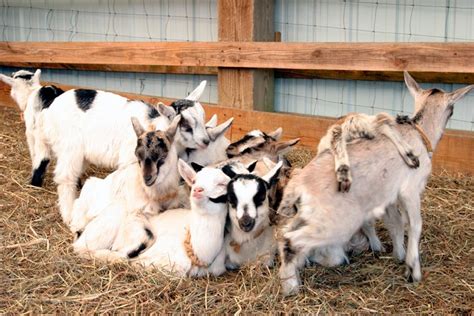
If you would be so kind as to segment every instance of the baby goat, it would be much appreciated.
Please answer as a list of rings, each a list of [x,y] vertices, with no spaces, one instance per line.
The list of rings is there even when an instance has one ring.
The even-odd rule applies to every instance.
[[[159,130],[145,131],[137,119],[132,118],[133,127],[138,139],[135,151],[137,161],[122,167],[110,174],[104,179],[92,177],[86,181],[79,197],[74,203],[72,215],[71,230],[80,236],[74,246],[78,248],[95,249],[106,249],[114,239],[115,234],[109,234],[99,238],[108,238],[106,245],[96,241],[102,233],[100,229],[101,225],[118,231],[120,225],[124,225],[123,218],[130,212],[135,212],[147,214],[155,214],[165,209],[180,207],[180,200],[178,188],[179,178],[177,167],[177,155],[174,143],[174,139],[180,119],[178,115],[164,132]],[[121,214],[115,209],[122,209]],[[98,224],[90,223],[94,221]]]
[[[41,141],[40,136],[38,117],[42,110],[49,107],[56,97],[62,94],[64,91],[54,85],[50,86],[41,86],[40,81],[41,70],[38,69],[34,74],[25,70],[21,70],[13,73],[11,78],[0,73],[0,80],[11,86],[11,96],[15,101],[22,112],[22,116],[25,122],[25,132],[32,165],[32,172],[31,185],[38,186],[42,185],[45,171],[50,160],[50,152],[48,147]]]
[[[224,167],[223,171],[232,178],[228,186],[228,198],[230,206],[229,211],[230,225],[225,239],[226,253],[226,267],[229,269],[235,269],[246,263],[252,262],[258,259],[263,259],[266,266],[272,267],[274,263],[274,257],[277,249],[276,241],[274,237],[274,230],[275,226],[270,226],[270,209],[268,195],[271,187],[275,186],[278,181],[278,174],[283,164],[281,160],[278,164],[274,164],[273,168],[267,173],[261,177],[251,174],[236,174],[229,168]]]
[[[275,213],[280,203],[284,188],[289,180],[291,173],[291,166],[288,160],[284,156],[291,148],[299,142],[299,138],[286,141],[280,141],[282,134],[282,127],[268,134],[259,130],[254,130],[248,133],[241,139],[229,145],[226,152],[229,159],[217,165],[222,167],[230,162],[239,162],[245,164],[249,164],[256,160],[258,161],[254,172],[259,175],[264,175],[272,168],[262,158],[267,158],[275,163],[281,160],[283,161],[283,165],[279,173],[279,180],[277,184],[270,187],[268,196],[270,205],[270,216],[272,224],[276,224],[277,218]]]
[[[379,134],[386,136],[395,146],[403,159],[410,168],[417,168],[419,165],[419,161],[410,145],[405,142],[395,127],[397,124],[394,118],[385,113],[380,113],[376,115],[369,115],[361,113],[352,113],[343,117],[335,124],[331,126],[326,134],[319,142],[317,155],[329,149],[334,156],[337,181],[339,185],[339,191],[344,192],[348,192],[352,183],[349,160],[346,147],[348,142],[361,138],[368,139],[372,139]]]
[[[202,166],[206,166],[211,165],[217,162],[227,159],[226,150],[230,142],[225,136],[225,132],[232,126],[233,118],[231,118],[219,125],[217,125],[217,115],[213,115],[213,116],[206,124],[206,131],[209,137],[210,141],[209,145],[203,149],[198,148],[193,150],[188,150],[188,155],[186,159],[187,163],[194,163],[198,164]]]
[[[40,113],[40,129],[42,133],[44,143],[49,145],[57,158],[54,181],[58,184],[59,206],[64,221],[69,224],[72,206],[77,194],[76,184],[88,163],[107,168],[119,168],[136,160],[133,151],[136,141],[136,137],[130,124],[131,117],[135,117],[143,126],[153,125],[157,130],[164,130],[178,111],[181,115],[176,142],[176,150],[178,151],[185,147],[200,146],[207,146],[208,137],[204,127],[204,113],[197,99],[202,93],[205,86],[205,81],[185,100],[176,101],[173,108],[160,103],[156,108],[140,101],[132,101],[118,95],[108,92],[82,89],[70,90],[57,97],[51,105]]]
[[[180,275],[195,276],[202,276],[206,274],[219,275],[225,272],[225,261],[224,230],[227,214],[227,186],[230,180],[220,169],[205,167],[197,173],[181,159],[178,165],[180,174],[191,187],[191,210],[183,209],[170,210],[150,218],[150,224],[156,237],[155,243],[148,249],[139,255],[135,262],[147,266],[160,267]]]
[[[448,93],[438,89],[422,90],[409,74],[405,71],[405,80],[410,92],[415,97],[415,114],[407,123],[395,127],[409,145],[419,153],[420,167],[416,169],[410,168],[399,157],[399,153],[389,139],[380,137],[351,144],[347,148],[354,166],[353,177],[359,184],[345,194],[336,194],[339,186],[333,175],[334,158],[328,152],[322,153],[315,158],[289,182],[299,189],[285,192],[280,209],[298,206],[298,212],[281,229],[281,238],[279,242],[279,249],[282,260],[280,275],[284,294],[292,294],[298,292],[300,284],[298,269],[304,264],[305,259],[312,250],[327,247],[342,247],[364,223],[384,215],[387,208],[393,208],[395,203],[399,203],[408,220],[408,246],[405,261],[407,268],[406,275],[409,280],[420,281],[422,276],[421,272],[418,247],[421,233],[420,197],[424,189],[431,171],[431,150],[436,148],[454,108],[454,103],[474,88],[473,85]],[[403,225],[389,226],[391,236],[403,242]]]

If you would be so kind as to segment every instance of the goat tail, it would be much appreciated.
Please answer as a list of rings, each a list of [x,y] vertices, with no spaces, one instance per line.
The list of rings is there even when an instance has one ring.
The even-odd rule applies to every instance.
[[[297,192],[293,190],[289,190],[288,186],[285,192],[277,211],[277,216],[281,217],[282,218],[288,218],[292,217],[296,215],[298,211],[298,206],[300,203],[300,193]]]

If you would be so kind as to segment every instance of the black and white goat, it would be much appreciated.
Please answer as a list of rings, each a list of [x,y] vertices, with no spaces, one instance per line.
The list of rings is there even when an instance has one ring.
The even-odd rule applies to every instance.
[[[140,101],[132,101],[118,95],[108,92],[95,90],[77,89],[68,91],[62,94],[53,101],[49,107],[42,109],[38,116],[39,131],[41,144],[46,148],[50,148],[57,158],[54,180],[58,184],[59,206],[63,220],[68,224],[71,219],[72,206],[77,195],[77,183],[87,164],[116,169],[136,161],[134,153],[136,137],[129,120],[134,117],[144,126],[152,126],[157,130],[165,130],[178,111],[181,116],[176,142],[176,149],[179,155],[185,148],[196,147],[205,147],[210,141],[204,126],[204,110],[197,100],[205,89],[205,80],[190,94],[186,100],[176,101],[171,108],[160,103],[156,106],[152,106]]]
[[[25,70],[21,70],[13,73],[11,77],[0,74],[0,80],[11,86],[10,95],[17,104],[22,112],[22,116],[25,122],[25,132],[32,165],[32,173],[31,184],[35,186],[42,186],[45,171],[50,160],[50,149],[41,141],[39,128],[38,115],[44,109],[49,107],[56,97],[62,94],[64,91],[54,85],[46,86],[41,86],[40,81],[41,70],[38,69],[34,74]]]
[[[273,166],[271,170],[260,177],[254,174],[235,174],[231,168],[224,167],[223,171],[232,178],[228,186],[229,215],[230,221],[225,240],[226,252],[226,267],[229,269],[235,269],[244,264],[260,260],[264,263],[265,266],[272,267],[274,263],[274,257],[276,253],[277,247],[275,236],[275,226],[271,226],[271,212],[270,208],[269,195],[271,188],[277,184],[280,170],[282,168],[283,162],[276,164],[269,161]]]

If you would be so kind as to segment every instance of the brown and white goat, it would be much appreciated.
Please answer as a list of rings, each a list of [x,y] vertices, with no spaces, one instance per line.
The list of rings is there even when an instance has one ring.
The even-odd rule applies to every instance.
[[[298,207],[298,212],[281,229],[279,248],[281,259],[280,276],[284,294],[293,294],[299,291],[300,283],[299,270],[312,250],[328,247],[342,247],[367,222],[383,216],[398,203],[408,219],[408,245],[405,261],[407,269],[406,274],[409,280],[418,281],[422,278],[418,248],[422,227],[420,207],[421,196],[431,171],[431,149],[435,149],[441,138],[445,127],[453,112],[454,103],[474,88],[473,85],[448,93],[438,89],[423,90],[406,71],[405,81],[411,94],[415,99],[415,112],[408,124],[400,124],[395,127],[403,138],[419,155],[420,166],[416,169],[408,167],[390,140],[384,137],[376,137],[371,140],[364,139],[347,147],[353,166],[352,175],[357,184],[347,194],[338,192],[339,185],[334,176],[334,157],[328,152],[320,153],[288,183],[298,189],[285,192],[279,212],[284,208]],[[387,226],[399,242],[403,241],[404,225]]]

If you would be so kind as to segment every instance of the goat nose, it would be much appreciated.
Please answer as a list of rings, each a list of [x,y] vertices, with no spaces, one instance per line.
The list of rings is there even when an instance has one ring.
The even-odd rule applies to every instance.
[[[203,142],[206,146],[209,145],[210,141],[209,139],[205,139],[207,140],[203,140]]]
[[[201,193],[205,190],[203,188],[199,187],[195,187],[193,190],[193,192],[197,193]]]
[[[254,219],[247,215],[245,215],[240,219],[239,220],[239,225],[241,229],[245,232],[250,232],[253,228],[255,224],[255,219]]]
[[[151,175],[147,175],[143,177],[145,181],[145,182],[149,182],[152,178],[152,176]]]

